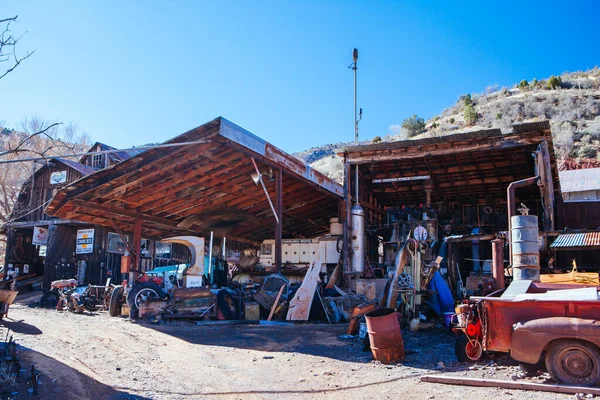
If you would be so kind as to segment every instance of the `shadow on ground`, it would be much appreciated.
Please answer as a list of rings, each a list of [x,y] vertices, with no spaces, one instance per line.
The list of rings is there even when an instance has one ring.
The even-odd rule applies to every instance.
[[[101,383],[69,366],[43,354],[20,345],[18,349],[18,360],[20,364],[22,373],[16,378],[16,384],[9,388],[4,387],[0,388],[0,400],[9,399],[13,400],[26,399],[54,400],[58,399],[65,400],[98,399],[145,400],[145,397],[136,396],[124,391],[116,389]],[[27,392],[30,387],[31,369],[32,364],[40,374],[37,397]]]

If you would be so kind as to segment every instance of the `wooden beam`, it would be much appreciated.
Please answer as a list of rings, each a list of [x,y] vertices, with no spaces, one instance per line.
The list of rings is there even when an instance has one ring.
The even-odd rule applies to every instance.
[[[487,379],[466,378],[449,376],[442,376],[438,375],[434,376],[426,375],[421,377],[421,382],[447,384],[463,386],[488,387],[495,387],[507,389],[524,390],[529,390],[547,392],[571,394],[583,393],[587,394],[600,395],[600,388],[591,387],[571,386],[525,382],[506,381]]]

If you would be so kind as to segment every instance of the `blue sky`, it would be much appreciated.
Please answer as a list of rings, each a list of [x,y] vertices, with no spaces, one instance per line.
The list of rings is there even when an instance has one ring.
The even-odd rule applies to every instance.
[[[352,72],[348,70],[353,46],[359,49],[359,104],[364,110],[360,139],[386,135],[390,126],[415,113],[429,119],[454,103],[460,94],[483,91],[490,84],[511,85],[523,79],[542,78],[566,71],[587,69],[599,64],[599,39],[600,1],[541,2],[357,1],[55,1],[0,1],[0,18],[19,14],[19,23],[12,26],[15,33],[28,32],[19,45],[19,53],[36,49],[36,53],[0,82],[0,120],[14,127],[25,117],[37,115],[48,121],[73,121],[94,140],[120,147],[161,142],[221,115],[290,153],[330,142],[353,141],[353,121]]]

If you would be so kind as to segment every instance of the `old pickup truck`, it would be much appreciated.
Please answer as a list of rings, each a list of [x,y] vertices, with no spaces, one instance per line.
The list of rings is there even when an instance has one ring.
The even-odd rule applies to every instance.
[[[598,297],[598,286],[545,284],[523,280],[514,282],[504,292],[488,297],[472,297],[468,306],[464,305],[457,309],[457,323],[453,328],[458,334],[456,348],[457,358],[461,361],[475,361],[481,357],[484,352],[495,352],[508,353],[526,369],[532,369],[542,363],[555,381],[571,385],[594,386],[600,384],[600,301]]]

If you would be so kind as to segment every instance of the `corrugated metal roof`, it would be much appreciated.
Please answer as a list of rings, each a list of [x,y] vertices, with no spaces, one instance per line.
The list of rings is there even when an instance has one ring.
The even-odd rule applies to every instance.
[[[595,232],[591,232],[571,233],[560,234],[554,241],[550,246],[550,248],[569,248],[600,247],[600,231]]]
[[[595,190],[600,190],[600,168],[589,168],[587,169],[583,169],[564,171],[559,171],[559,176],[562,193],[568,193]]]
[[[343,149],[350,153],[355,152],[379,150],[385,150],[402,148],[415,147],[426,145],[448,143],[477,139],[486,139],[490,138],[501,137],[502,133],[500,129],[489,129],[485,130],[450,134],[437,137],[430,137],[419,139],[394,141],[392,142],[385,142],[374,144],[370,144],[347,146]]]
[[[55,160],[59,161],[64,164],[74,169],[79,172],[84,176],[88,175],[96,171],[97,170],[89,166],[81,164],[80,163],[65,159],[59,158],[55,158]]]

